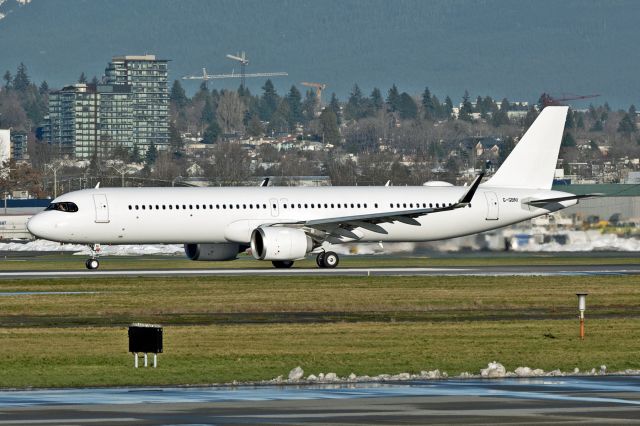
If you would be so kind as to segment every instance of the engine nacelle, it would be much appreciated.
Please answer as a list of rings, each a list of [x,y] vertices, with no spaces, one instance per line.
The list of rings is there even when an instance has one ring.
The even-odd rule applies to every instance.
[[[255,229],[251,236],[251,247],[253,256],[259,260],[293,260],[302,258],[313,249],[313,240],[301,230],[283,227],[266,227]]]
[[[184,244],[185,254],[190,260],[199,261],[219,261],[232,260],[236,258],[241,249],[239,243],[218,243],[214,244]]]

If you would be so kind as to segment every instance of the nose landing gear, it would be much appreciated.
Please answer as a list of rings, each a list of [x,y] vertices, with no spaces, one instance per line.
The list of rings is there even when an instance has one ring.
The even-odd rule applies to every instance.
[[[100,264],[98,260],[98,257],[101,251],[101,249],[100,244],[94,244],[89,246],[91,251],[90,258],[86,260],[85,264],[86,268],[90,270],[94,270],[98,269]]]
[[[336,267],[339,263],[339,257],[335,252],[329,251],[327,252],[323,252],[319,253],[316,259],[316,262],[319,268],[329,268],[331,269]]]

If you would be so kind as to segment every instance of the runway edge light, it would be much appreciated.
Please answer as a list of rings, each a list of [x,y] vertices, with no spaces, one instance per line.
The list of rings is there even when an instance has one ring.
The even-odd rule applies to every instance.
[[[585,292],[578,292],[580,293],[576,293],[576,294],[578,298],[578,305],[580,316],[579,315],[580,321],[580,336],[581,340],[584,340],[585,331],[584,328],[584,313],[586,309],[586,296],[589,294]]]

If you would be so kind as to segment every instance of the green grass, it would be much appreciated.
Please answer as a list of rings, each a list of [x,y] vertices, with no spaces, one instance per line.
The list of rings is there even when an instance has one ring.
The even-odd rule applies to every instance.
[[[92,291],[97,293],[73,295],[44,295],[0,297],[0,387],[19,387],[194,384],[266,379],[285,374],[299,364],[307,374],[332,371],[342,375],[411,372],[438,368],[454,375],[464,371],[477,372],[495,359],[510,369],[523,365],[546,369],[589,369],[605,364],[611,371],[640,367],[640,309],[640,276],[538,277],[209,277],[0,280],[0,292],[29,291]],[[127,324],[138,320],[165,325],[165,350],[157,370],[132,369],[132,355],[127,353]],[[578,335],[576,291],[587,290],[587,340],[579,341]]]

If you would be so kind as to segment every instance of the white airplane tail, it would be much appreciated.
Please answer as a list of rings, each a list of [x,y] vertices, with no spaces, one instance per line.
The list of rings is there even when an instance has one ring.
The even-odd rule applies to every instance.
[[[498,170],[483,186],[522,188],[533,189],[551,189],[566,118],[568,107],[564,106],[548,106],[543,110]]]

